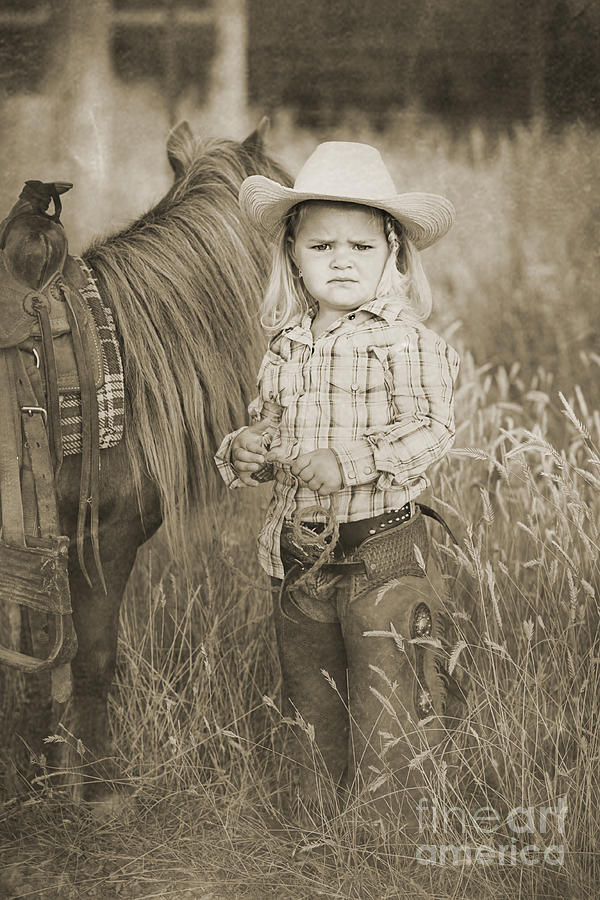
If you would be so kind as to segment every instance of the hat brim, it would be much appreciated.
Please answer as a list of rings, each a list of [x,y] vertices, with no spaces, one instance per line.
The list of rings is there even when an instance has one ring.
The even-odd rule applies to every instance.
[[[410,241],[419,251],[430,246],[446,234],[454,222],[455,212],[453,204],[446,198],[440,195],[417,192],[406,193],[383,199],[300,192],[282,185],[264,176],[249,176],[242,184],[239,197],[242,208],[271,238],[276,235],[283,220],[292,207],[301,202],[312,200],[353,203],[381,209],[388,213],[400,223]]]

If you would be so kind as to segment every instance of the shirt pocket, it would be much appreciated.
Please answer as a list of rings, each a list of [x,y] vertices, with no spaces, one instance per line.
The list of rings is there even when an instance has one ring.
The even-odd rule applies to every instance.
[[[258,381],[261,397],[264,401],[268,400],[279,404],[284,407],[288,406],[297,399],[302,389],[302,375],[300,362],[290,359],[286,359],[269,349],[265,355],[259,372]]]
[[[366,347],[366,362],[367,366],[366,379],[367,424],[368,428],[390,424],[392,415],[392,401],[393,385],[388,356],[388,348],[375,345]]]
[[[344,426],[352,425],[354,431],[386,423],[389,416],[389,396],[387,386],[387,378],[389,371],[387,364],[387,351],[383,348],[370,346],[363,349],[355,348],[346,357],[333,358],[330,377],[331,393],[331,419],[333,424]]]

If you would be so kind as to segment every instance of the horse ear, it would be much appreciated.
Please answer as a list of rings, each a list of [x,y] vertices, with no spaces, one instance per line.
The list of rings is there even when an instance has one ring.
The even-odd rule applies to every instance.
[[[265,136],[269,129],[270,125],[270,121],[268,117],[264,116],[255,130],[243,141],[242,146],[249,150],[257,148],[262,149],[263,147]]]
[[[195,140],[188,122],[184,120],[175,126],[171,131],[167,140],[167,153],[168,159],[176,179],[182,177],[187,168],[194,159],[196,148]]]

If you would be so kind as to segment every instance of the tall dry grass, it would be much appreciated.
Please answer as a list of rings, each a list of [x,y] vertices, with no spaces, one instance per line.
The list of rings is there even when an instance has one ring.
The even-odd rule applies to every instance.
[[[328,784],[322,775],[323,807],[303,811],[303,829],[287,830],[285,812],[294,802],[293,771],[286,758],[286,744],[303,723],[285,724],[279,713],[279,679],[267,581],[257,567],[253,542],[266,505],[267,490],[224,500],[219,533],[208,534],[198,551],[197,577],[185,582],[158,538],[140,559],[123,608],[118,671],[110,707],[115,749],[122,765],[124,786],[135,794],[135,803],[113,821],[98,823],[70,803],[51,775],[44,776],[19,800],[9,799],[2,811],[6,847],[22,851],[13,882],[35,893],[39,867],[46,865],[46,893],[148,896],[279,897],[596,897],[598,873],[596,835],[600,833],[598,764],[600,444],[598,318],[596,312],[598,136],[579,126],[551,135],[539,123],[492,139],[476,131],[453,139],[435,123],[397,118],[382,135],[357,122],[327,136],[301,132],[281,116],[271,137],[272,145],[293,172],[320,139],[362,139],[380,146],[400,189],[437,190],[453,198],[459,214],[455,231],[425,256],[437,303],[433,322],[460,350],[463,361],[457,396],[457,447],[433,472],[434,501],[460,539],[458,548],[438,534],[435,552],[445,572],[457,630],[448,661],[453,670],[470,678],[467,716],[449,732],[444,750],[414,755],[431,800],[421,835],[409,840],[399,823],[372,825],[359,793],[328,807]],[[419,863],[418,846],[440,847],[508,846],[517,861],[468,862],[449,851],[438,866]],[[516,834],[507,817],[518,808],[533,809],[535,830]],[[473,817],[483,806],[497,811],[500,821],[494,833],[478,828]],[[543,828],[540,812],[560,801],[568,805],[562,822],[551,812]],[[435,827],[430,811],[451,811],[443,828]],[[538,848],[530,866],[518,854],[528,843]],[[544,850],[562,847],[560,864],[545,860]],[[32,770],[22,765],[22,783],[31,783]],[[5,721],[15,713],[5,698]]]
[[[293,771],[285,757],[289,732],[305,724],[286,725],[278,712],[278,674],[266,581],[255,565],[253,542],[266,493],[226,504],[220,534],[209,535],[199,552],[197,578],[183,583],[159,541],[139,566],[123,610],[118,675],[110,707],[116,751],[124,770],[123,785],[135,795],[135,808],[100,826],[70,804],[51,776],[41,778],[27,808],[9,802],[4,811],[13,842],[28,842],[30,856],[54,848],[56,871],[71,873],[69,885],[148,885],[155,889],[217,892],[212,896],[367,897],[596,897],[600,793],[596,767],[600,751],[597,725],[600,653],[598,647],[600,416],[576,396],[574,405],[553,401],[536,387],[511,400],[519,386],[505,369],[488,378],[466,357],[458,398],[460,446],[434,472],[435,501],[460,537],[459,547],[439,536],[434,548],[446,574],[457,631],[450,653],[450,668],[470,678],[467,714],[449,733],[443,748],[414,754],[428,800],[421,834],[408,838],[400,823],[373,824],[367,806],[369,787],[330,808],[326,776],[322,777],[323,806],[304,811],[302,830],[286,830],[286,812],[294,802]],[[565,447],[560,453],[547,442],[548,422],[555,417],[563,420]],[[81,861],[79,877],[72,863],[96,844],[102,835],[96,876]],[[474,863],[476,848],[505,846],[504,862]],[[509,817],[522,807],[530,813],[533,831],[516,832]],[[493,833],[480,825],[482,807],[497,814]],[[531,865],[517,855],[528,845]],[[565,803],[564,818],[543,809],[557,810]],[[119,847],[119,865],[110,855]]]

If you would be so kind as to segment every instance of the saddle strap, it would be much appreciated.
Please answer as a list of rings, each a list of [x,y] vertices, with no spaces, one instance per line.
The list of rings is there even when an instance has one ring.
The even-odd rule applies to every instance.
[[[99,549],[99,485],[100,465],[98,404],[93,376],[87,360],[76,309],[76,299],[66,285],[60,285],[65,300],[67,316],[71,330],[75,359],[80,381],[81,410],[82,418],[82,440],[80,492],[77,527],[77,548],[79,562],[84,576],[91,588],[92,584],[84,561],[84,542],[88,508],[90,512],[90,536],[96,568],[105,592],[106,587]]]
[[[17,418],[16,389],[14,367],[14,358],[17,351],[13,348],[0,351],[0,422],[2,426],[0,430],[0,495],[2,499],[2,537],[5,543],[18,547],[25,547],[25,530],[21,498],[19,457],[21,453],[20,440],[17,446],[17,441],[21,434],[21,424]]]
[[[5,544],[21,548],[27,546],[26,535],[48,537],[58,533],[58,512],[54,484],[54,475],[45,424],[46,409],[42,407],[44,394],[38,369],[34,369],[32,375],[37,375],[37,385],[33,384],[24,362],[24,356],[17,347],[0,352],[0,420],[3,424],[0,446],[0,491],[2,506],[2,539]]]
[[[17,402],[21,411],[24,436],[23,460],[24,475],[26,471],[26,461],[30,464],[35,493],[35,497],[30,496],[27,477],[23,479],[23,507],[25,514],[34,520],[27,524],[27,533],[35,533],[35,501],[37,501],[37,524],[40,536],[46,537],[58,534],[59,530],[58,515],[52,460],[43,417],[44,411],[40,405],[41,399],[41,384],[37,394],[24,364],[23,356],[17,349],[14,360]]]
[[[55,475],[58,476],[59,471],[62,464],[63,452],[60,419],[60,410],[58,386],[58,379],[51,325],[48,308],[44,303],[40,303],[36,308],[42,340],[44,371],[47,398],[46,403],[48,422],[48,437]]]
[[[32,412],[31,407],[42,404],[44,393],[39,370],[36,366],[30,376],[25,366],[23,354],[17,351],[16,369],[17,396],[22,412],[24,438],[22,479],[21,483],[22,501],[27,533],[34,534],[37,527],[42,538],[50,538],[59,533],[59,518],[55,484],[54,465],[56,446],[52,441],[52,431],[45,428],[42,412]],[[67,589],[66,597],[60,597],[62,605],[60,618],[55,614],[51,620],[47,614],[28,609],[29,627],[34,649],[47,652],[50,620],[53,624],[55,647],[61,648],[53,661],[54,650],[47,659],[53,660],[51,672],[51,694],[54,701],[65,702],[71,692],[71,669],[69,661],[74,652],[76,645],[72,632],[71,608]],[[50,414],[51,396],[48,390],[49,381],[46,374],[46,383],[49,426],[52,420]],[[60,418],[55,419],[60,440]],[[68,661],[57,665],[60,656]],[[43,336],[44,324],[40,321]],[[55,400],[58,407],[58,393]]]

